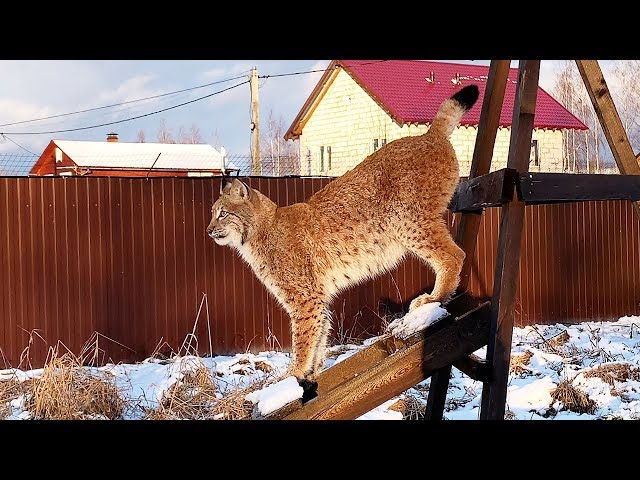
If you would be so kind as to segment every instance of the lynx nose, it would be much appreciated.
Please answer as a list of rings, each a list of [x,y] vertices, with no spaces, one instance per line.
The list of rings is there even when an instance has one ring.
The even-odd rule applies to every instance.
[[[206,231],[208,236],[211,236],[213,231],[213,228],[211,227],[207,227]]]

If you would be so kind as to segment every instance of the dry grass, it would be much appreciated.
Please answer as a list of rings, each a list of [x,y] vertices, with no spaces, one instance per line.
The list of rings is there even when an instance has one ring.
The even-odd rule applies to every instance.
[[[262,388],[275,381],[275,377],[266,377],[253,383],[244,389],[238,385],[233,386],[222,392],[218,389],[208,368],[200,361],[199,365],[193,370],[184,374],[183,378],[175,383],[164,392],[159,406],[146,412],[145,419],[154,420],[223,420],[231,420],[250,419],[253,411],[253,404],[245,399],[246,394]],[[261,366],[271,368],[267,363]]]
[[[504,420],[517,420],[517,418],[516,414],[512,411],[507,409],[505,412]]]
[[[223,397],[219,399],[214,408],[216,419],[235,420],[251,419],[254,405],[245,399],[246,395],[256,390],[259,390],[277,381],[276,377],[266,377],[256,381],[244,389],[238,385],[235,386],[225,393]]]
[[[388,410],[397,411],[403,415],[403,420],[420,420],[424,419],[426,406],[424,402],[422,402],[414,395],[407,394],[399,398],[395,403],[388,407]]]
[[[121,397],[114,378],[111,374],[105,373],[98,375],[91,374],[82,364],[78,357],[68,352],[58,357],[56,349],[51,349],[49,358],[40,377],[33,379],[30,391],[26,396],[25,407],[36,419],[53,419],[60,420],[83,419],[121,419],[125,406],[125,402]]]
[[[11,408],[9,404],[12,401],[18,398],[25,393],[29,389],[32,382],[29,380],[21,382],[15,378],[10,378],[0,381],[0,420],[6,419],[11,413]]]
[[[213,417],[213,407],[217,400],[217,388],[209,371],[204,364],[200,364],[192,371],[186,372],[181,380],[176,382],[164,392],[159,406],[149,411],[146,416],[147,419],[209,419]]]
[[[603,364],[583,374],[587,378],[597,377],[599,378],[613,387],[616,381],[619,382],[624,382],[628,380],[632,380],[636,381],[640,380],[640,368],[628,364],[620,363],[613,364]]]
[[[584,393],[574,387],[567,378],[559,383],[557,387],[551,392],[551,396],[554,402],[558,401],[563,405],[562,409],[569,410],[581,414],[585,413],[592,414],[595,412],[597,404]]]
[[[564,345],[570,340],[570,336],[567,330],[565,330],[553,337],[548,340],[548,344],[552,347],[556,348]]]
[[[524,373],[528,373],[532,370],[525,366],[528,365],[533,355],[533,351],[527,350],[520,354],[515,354],[511,356],[509,371],[510,374],[520,375]]]

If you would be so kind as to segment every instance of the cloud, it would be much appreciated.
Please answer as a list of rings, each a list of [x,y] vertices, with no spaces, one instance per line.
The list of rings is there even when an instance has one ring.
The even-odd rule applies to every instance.
[[[244,62],[230,65],[231,66],[225,66],[215,67],[200,74],[200,78],[204,80],[210,81],[223,79],[229,77],[234,77],[245,73],[248,75],[254,65]]]
[[[100,93],[94,100],[93,106],[124,102],[155,95],[161,94],[166,92],[156,88],[151,88],[147,85],[154,79],[154,75],[136,75],[124,81],[114,88]]]
[[[306,96],[310,95],[310,94],[320,79],[324,72],[317,72],[313,73],[307,74],[305,79],[303,93]],[[313,64],[309,70],[323,70],[327,68],[331,61],[323,60],[317,62]]]
[[[24,101],[14,98],[0,98],[0,124],[16,122],[49,116],[53,113],[50,108],[46,106]],[[0,131],[10,131],[20,127],[20,125],[12,126],[0,127]]]

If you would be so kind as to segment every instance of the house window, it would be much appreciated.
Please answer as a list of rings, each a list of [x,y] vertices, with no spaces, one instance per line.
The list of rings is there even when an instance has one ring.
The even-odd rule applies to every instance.
[[[530,163],[533,163],[534,166],[540,166],[539,153],[539,149],[538,140],[536,139],[532,141],[531,146]]]
[[[386,145],[387,141],[387,139],[385,138],[379,139],[375,138],[377,139],[373,139],[373,151],[377,151],[380,148]]]
[[[331,170],[332,166],[332,148],[331,146],[327,146],[327,164],[328,170]]]
[[[324,171],[324,146],[320,146],[319,167],[320,172]]]

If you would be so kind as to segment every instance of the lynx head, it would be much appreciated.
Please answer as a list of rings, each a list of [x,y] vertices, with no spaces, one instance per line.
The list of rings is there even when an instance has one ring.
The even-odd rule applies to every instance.
[[[209,236],[219,245],[226,245],[237,248],[241,246],[249,239],[255,228],[257,221],[257,213],[255,204],[260,194],[241,181],[236,178],[232,180],[224,178],[221,194],[212,207],[212,217],[206,231]]]

